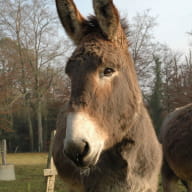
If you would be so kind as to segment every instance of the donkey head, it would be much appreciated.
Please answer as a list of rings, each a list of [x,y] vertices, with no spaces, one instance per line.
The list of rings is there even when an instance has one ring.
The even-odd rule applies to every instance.
[[[131,57],[128,51],[128,45],[125,33],[120,20],[118,12],[113,4],[112,0],[93,0],[94,10],[97,17],[91,17],[87,20],[80,14],[72,0],[56,0],[57,9],[61,21],[66,31],[77,47],[68,62],[66,68],[66,72],[71,80],[71,94],[67,109],[66,124],[66,129],[64,139],[64,153],[79,166],[86,166],[95,165],[98,161],[102,152],[112,147],[123,140],[126,136],[130,134],[129,131],[132,127],[139,110],[139,102],[141,102],[141,94],[138,85],[134,67]]]

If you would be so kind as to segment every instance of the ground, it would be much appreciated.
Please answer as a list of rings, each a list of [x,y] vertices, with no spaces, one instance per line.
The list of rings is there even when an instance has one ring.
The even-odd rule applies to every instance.
[[[7,163],[16,165],[15,166],[16,181],[0,181],[0,192],[45,192],[46,185],[45,178],[43,175],[43,171],[46,167],[47,159],[47,154],[45,153],[21,153],[23,154],[17,153],[19,154],[8,154],[7,157]],[[64,190],[64,186],[61,180],[57,177],[56,179],[55,192],[67,192]]]
[[[7,162],[10,164],[14,164],[15,166],[16,180],[14,181],[0,181],[0,192],[45,192],[46,182],[45,183],[45,178],[43,175],[43,169],[46,168],[47,158],[47,154],[45,153],[18,153],[16,154],[8,154],[7,157]],[[57,177],[56,180],[55,188],[55,192],[66,192],[65,187],[59,177]],[[186,191],[183,186],[179,183],[180,191],[180,192],[184,192]],[[162,192],[162,191],[161,183],[158,192]]]

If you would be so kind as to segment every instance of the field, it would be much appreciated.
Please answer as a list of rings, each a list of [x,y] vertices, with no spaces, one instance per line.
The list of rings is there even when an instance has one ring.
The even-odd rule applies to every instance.
[[[10,164],[14,164],[15,166],[16,181],[0,181],[0,192],[45,192],[46,182],[45,183],[45,178],[43,175],[43,169],[46,168],[47,158],[47,154],[43,153],[25,153],[21,154],[8,154],[7,157],[7,162]],[[55,192],[65,192],[63,184],[61,180],[57,177],[56,179]]]
[[[43,169],[46,168],[47,156],[47,154],[43,153],[23,153],[21,154],[8,154],[7,157],[7,162],[10,164],[14,164],[15,166],[16,180],[14,181],[0,181],[0,192],[45,192],[46,183],[45,182],[45,178],[43,175]],[[57,177],[56,180],[55,188],[55,192],[66,192],[65,187],[59,177]],[[180,183],[180,192],[184,192],[186,191]],[[159,191],[157,192],[162,192],[162,188],[160,184]]]

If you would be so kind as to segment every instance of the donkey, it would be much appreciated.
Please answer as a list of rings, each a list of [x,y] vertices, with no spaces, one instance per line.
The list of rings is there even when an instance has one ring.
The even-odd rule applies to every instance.
[[[178,180],[180,179],[187,188],[188,192],[192,192],[192,103],[182,107],[178,108],[167,116],[162,126],[160,134],[161,134],[161,140],[164,154],[162,170],[162,177],[163,187],[165,192],[177,192],[178,188]]]
[[[143,102],[132,59],[128,49],[128,44],[126,36],[126,25],[121,22],[118,11],[114,5],[112,0],[93,0],[93,5],[96,16],[92,16],[86,19],[80,14],[72,0],[56,0],[57,11],[61,21],[66,31],[77,47],[68,61],[66,67],[66,72],[71,80],[71,95],[68,103],[66,103],[58,117],[57,124],[57,132],[55,138],[53,150],[53,156],[55,164],[59,174],[63,179],[65,183],[69,186],[68,191],[82,192],[156,192],[161,163],[162,152],[150,119]]]

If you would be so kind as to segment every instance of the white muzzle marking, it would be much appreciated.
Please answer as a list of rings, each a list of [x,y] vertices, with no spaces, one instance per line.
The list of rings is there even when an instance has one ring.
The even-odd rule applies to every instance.
[[[93,161],[94,164],[96,164],[99,158],[104,145],[105,140],[104,136],[98,128],[97,124],[86,114],[82,112],[76,112],[74,113],[70,113],[67,115],[66,134],[64,141],[64,147],[66,147],[68,143],[72,141],[72,142],[85,141],[89,144],[89,150],[90,150],[88,154],[85,158],[84,161],[89,160]]]

